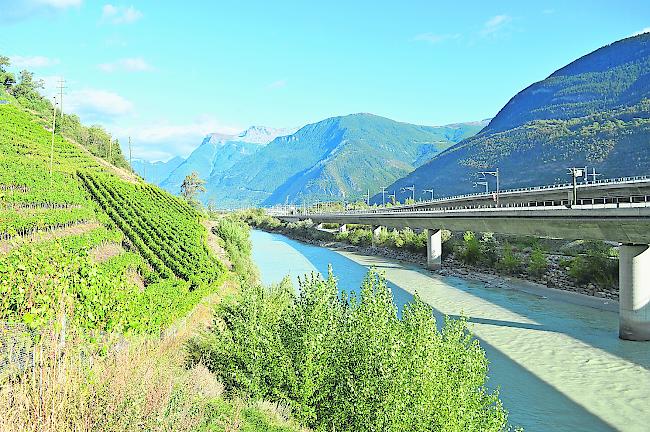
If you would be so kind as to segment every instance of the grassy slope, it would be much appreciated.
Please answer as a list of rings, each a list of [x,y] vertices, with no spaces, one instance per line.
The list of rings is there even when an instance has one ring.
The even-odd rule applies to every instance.
[[[123,181],[113,167],[57,135],[54,144],[52,183],[49,177],[51,134],[42,128],[39,119],[16,103],[0,105],[0,238],[0,288],[3,300],[0,306],[0,320],[10,322],[9,329],[54,330],[53,338],[43,337],[36,346],[36,368],[15,375],[10,385],[0,385],[0,411],[11,414],[0,419],[1,430],[192,430],[290,431],[299,429],[285,419],[282,410],[269,404],[230,400],[221,394],[223,388],[205,368],[185,369],[183,345],[192,334],[209,324],[212,306],[237,286],[221,284],[227,275],[219,263],[214,264],[222,276],[213,281],[203,272],[197,281],[182,280],[185,275],[162,277],[136,246],[100,262],[93,261],[97,248],[112,244],[133,245],[133,241],[117,225],[113,214],[93,200],[81,177],[101,182],[114,200],[120,195],[137,194],[139,220],[159,221],[164,217],[185,222],[177,230],[169,220],[161,227],[192,234],[175,253],[178,260],[194,260],[190,248],[193,240],[206,244],[205,231],[196,212],[171,195],[135,180]],[[142,236],[142,241],[148,248],[171,247],[171,238]],[[58,344],[62,322],[67,326],[65,350]],[[129,277],[135,271],[148,283],[144,289]],[[4,380],[12,370],[4,368],[0,376]],[[197,253],[209,252],[199,247]],[[157,337],[165,329],[165,337]]]

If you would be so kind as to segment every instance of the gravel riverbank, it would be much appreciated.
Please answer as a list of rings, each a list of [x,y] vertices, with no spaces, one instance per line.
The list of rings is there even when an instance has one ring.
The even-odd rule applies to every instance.
[[[496,269],[469,265],[455,258],[453,253],[443,257],[442,269],[431,272],[445,276],[455,276],[465,279],[478,281],[494,287],[523,289],[541,295],[555,295],[559,291],[574,293],[579,297],[586,296],[592,297],[597,301],[593,302],[586,300],[586,304],[592,303],[597,307],[604,305],[611,305],[615,306],[618,299],[618,287],[597,287],[593,284],[581,285],[577,283],[568,275],[567,270],[560,265],[564,256],[551,254],[547,255],[548,261],[548,269],[541,277],[535,277],[526,273],[520,273],[513,275],[506,275]],[[302,242],[332,249],[349,251],[365,255],[379,256],[417,265],[422,268],[426,269],[426,255],[402,249],[397,249],[386,247],[357,245],[326,239],[316,239],[301,235],[293,230],[282,228],[270,230],[259,227],[257,229],[278,233]],[[585,304],[582,300],[578,303]]]

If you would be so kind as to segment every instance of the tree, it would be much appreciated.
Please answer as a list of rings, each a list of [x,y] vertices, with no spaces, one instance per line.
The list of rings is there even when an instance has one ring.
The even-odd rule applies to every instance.
[[[18,97],[23,97],[30,100],[41,99],[41,97],[36,90],[44,88],[44,84],[43,80],[34,80],[34,74],[26,70],[22,70],[19,75],[19,80],[18,84],[14,86],[13,90],[14,96]]]
[[[195,171],[186,176],[181,186],[181,194],[191,205],[198,206],[197,194],[206,191],[205,185],[206,181],[198,177],[198,173]]]
[[[15,82],[15,76],[11,73],[6,70],[10,65],[10,60],[8,57],[0,55],[0,85],[5,89],[9,89]]]

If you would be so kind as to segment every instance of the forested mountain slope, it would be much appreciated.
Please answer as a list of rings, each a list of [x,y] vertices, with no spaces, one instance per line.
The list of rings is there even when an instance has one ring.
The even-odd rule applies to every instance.
[[[306,199],[330,199],[334,197],[358,197],[383,184],[388,184],[454,143],[477,132],[484,126],[481,122],[435,127],[408,124],[369,114],[355,114],[331,118],[305,126],[292,135],[277,138],[250,156],[243,159],[231,168],[208,179],[206,198],[214,197],[220,206],[236,206],[243,203],[268,205],[287,202],[299,202]]]
[[[650,172],[650,34],[646,33],[619,41],[590,53],[554,73],[546,79],[532,85],[512,98],[482,132],[451,147],[391,186],[390,191],[415,184],[416,188],[434,188],[438,196],[471,192],[479,170],[500,168],[502,188],[523,187],[567,181],[566,167],[583,166],[593,167],[605,177],[644,175]],[[382,199],[377,195],[373,199],[376,203]]]

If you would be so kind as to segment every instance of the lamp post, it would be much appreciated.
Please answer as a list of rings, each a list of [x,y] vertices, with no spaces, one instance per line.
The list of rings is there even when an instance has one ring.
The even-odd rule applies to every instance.
[[[499,168],[497,167],[495,171],[483,171],[478,173],[483,176],[482,180],[485,180],[487,175],[491,175],[495,177],[496,179],[496,185],[495,200],[497,208],[499,205],[500,181],[500,177]],[[487,181],[485,181],[486,189],[486,194],[488,191]],[[481,182],[477,184],[485,184]]]
[[[415,186],[413,185],[409,187],[402,187],[400,190],[401,193],[403,193],[407,191],[407,190],[411,191],[411,198],[415,203],[415,198],[414,200],[415,194]]]

